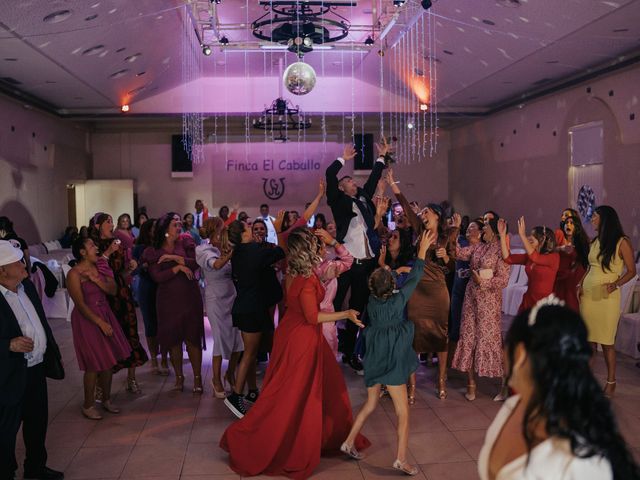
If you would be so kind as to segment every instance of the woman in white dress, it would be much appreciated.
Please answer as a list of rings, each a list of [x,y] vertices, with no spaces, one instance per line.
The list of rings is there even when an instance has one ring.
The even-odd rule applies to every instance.
[[[619,432],[609,403],[589,367],[591,349],[587,339],[587,329],[579,314],[568,308],[557,298],[550,296],[538,302],[535,307],[518,315],[514,320],[505,340],[506,369],[509,386],[518,393],[506,401],[489,428],[477,462],[481,480],[543,479],[548,480],[586,480],[639,479],[640,473]]]
[[[213,372],[212,383],[214,394],[217,398],[226,398],[225,390],[222,380],[222,359],[229,360],[228,367],[224,377],[225,382],[231,387],[235,382],[235,370],[241,353],[244,349],[242,340],[239,330],[232,325],[231,311],[236,295],[235,287],[232,280],[230,259],[232,252],[226,233],[224,222],[219,216],[205,220],[202,230],[206,239],[203,243],[196,248],[196,260],[202,271],[206,282],[205,295],[206,311],[211,327],[214,342],[213,349]]]

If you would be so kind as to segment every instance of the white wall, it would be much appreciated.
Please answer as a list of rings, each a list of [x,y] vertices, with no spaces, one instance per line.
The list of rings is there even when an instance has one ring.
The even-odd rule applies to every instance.
[[[12,219],[16,230],[29,244],[59,238],[68,222],[66,183],[71,179],[85,179],[90,172],[91,164],[86,148],[86,131],[73,123],[32,109],[0,96],[0,215],[5,215]]]

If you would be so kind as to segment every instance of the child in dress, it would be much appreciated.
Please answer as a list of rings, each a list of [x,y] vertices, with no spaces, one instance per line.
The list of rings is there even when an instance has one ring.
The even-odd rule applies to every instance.
[[[435,240],[434,235],[428,231],[420,238],[417,258],[403,287],[398,291],[390,269],[382,267],[374,271],[369,278],[369,286],[371,293],[367,307],[369,325],[364,331],[367,349],[364,359],[364,375],[368,393],[367,400],[357,416],[348,437],[342,445],[341,450],[352,458],[361,459],[361,455],[353,446],[356,437],[368,417],[377,408],[382,384],[386,385],[393,402],[398,419],[398,443],[397,456],[392,468],[409,475],[417,475],[418,469],[406,462],[409,424],[409,414],[406,379],[417,369],[417,360],[412,345],[414,330],[414,324],[406,319],[403,312],[408,301],[423,274],[426,252]]]

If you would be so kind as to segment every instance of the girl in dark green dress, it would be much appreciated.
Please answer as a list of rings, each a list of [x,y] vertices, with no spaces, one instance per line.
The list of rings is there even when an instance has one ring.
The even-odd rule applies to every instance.
[[[398,419],[398,447],[396,460],[392,467],[409,475],[418,474],[418,469],[406,462],[409,424],[409,413],[406,384],[410,374],[417,369],[417,360],[412,345],[414,333],[414,324],[406,319],[403,313],[405,306],[423,274],[426,252],[435,240],[434,235],[428,231],[421,236],[416,260],[401,290],[396,290],[395,280],[389,268],[381,267],[374,271],[369,278],[369,286],[371,293],[367,307],[369,325],[364,331],[366,342],[366,354],[364,358],[364,375],[368,393],[367,401],[357,415],[350,433],[340,449],[351,457],[359,459],[361,455],[353,446],[356,437],[370,414],[376,409],[382,384],[386,385],[393,402]]]

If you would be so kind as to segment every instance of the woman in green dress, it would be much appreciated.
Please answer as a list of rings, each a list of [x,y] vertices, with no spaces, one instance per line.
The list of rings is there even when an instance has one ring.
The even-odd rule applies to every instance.
[[[369,397],[355,419],[353,426],[341,449],[346,454],[358,460],[361,456],[352,445],[369,415],[376,409],[379,400],[381,385],[386,385],[393,402],[398,419],[398,446],[396,460],[392,467],[409,475],[418,474],[417,468],[407,463],[406,459],[409,425],[409,411],[406,384],[410,374],[414,373],[417,367],[417,360],[412,344],[414,333],[414,324],[405,318],[403,312],[408,301],[424,272],[424,262],[427,250],[435,241],[435,235],[428,231],[421,236],[416,260],[402,288],[397,292],[394,278],[388,266],[379,268],[372,273],[369,280],[370,296],[367,309],[370,324],[364,331],[366,342],[366,354],[364,358],[364,377]]]

